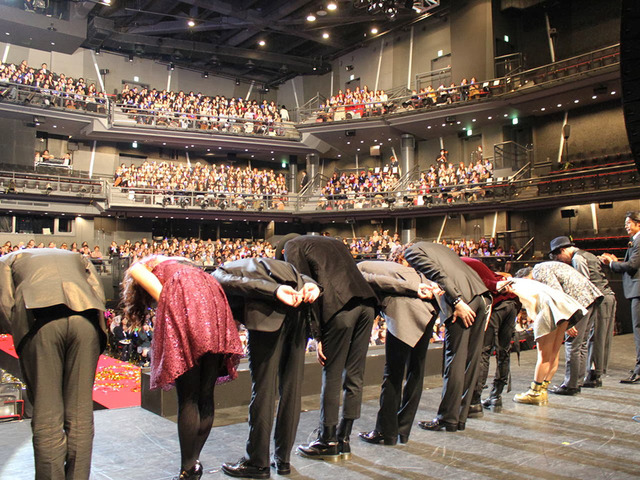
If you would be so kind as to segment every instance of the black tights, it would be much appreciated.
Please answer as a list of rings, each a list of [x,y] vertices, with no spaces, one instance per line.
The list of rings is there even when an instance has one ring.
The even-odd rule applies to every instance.
[[[186,471],[192,468],[198,459],[212,427],[214,416],[214,387],[223,363],[224,355],[207,353],[199,359],[199,363],[176,379],[176,386],[178,401],[178,414],[177,419],[179,440],[181,455],[181,469]]]

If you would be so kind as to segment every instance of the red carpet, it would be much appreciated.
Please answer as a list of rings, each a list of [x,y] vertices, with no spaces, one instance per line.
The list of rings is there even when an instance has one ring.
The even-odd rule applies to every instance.
[[[107,409],[122,408],[141,405],[141,371],[140,367],[103,355],[99,359],[94,386],[93,397],[94,402]],[[0,335],[0,350],[17,359],[17,356],[11,335]]]

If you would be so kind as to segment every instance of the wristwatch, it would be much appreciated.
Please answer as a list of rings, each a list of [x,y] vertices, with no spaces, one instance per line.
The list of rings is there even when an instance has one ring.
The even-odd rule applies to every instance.
[[[460,296],[457,297],[453,300],[452,305],[455,306],[460,302],[462,301],[462,297]]]

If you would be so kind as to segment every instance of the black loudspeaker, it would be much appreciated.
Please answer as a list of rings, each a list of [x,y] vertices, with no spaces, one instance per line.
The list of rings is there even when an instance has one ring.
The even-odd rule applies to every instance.
[[[564,218],[570,218],[575,217],[577,212],[576,211],[575,209],[564,209],[566,210],[561,210],[561,217]]]
[[[571,129],[570,124],[565,124],[563,127],[563,136],[566,141],[570,136],[570,131]]]
[[[345,130],[345,136],[355,136],[356,134],[356,130]]]
[[[640,3],[636,0],[623,0],[622,5],[620,42],[621,58],[621,75],[623,108],[626,128],[629,142],[638,170],[640,171],[640,27]]]

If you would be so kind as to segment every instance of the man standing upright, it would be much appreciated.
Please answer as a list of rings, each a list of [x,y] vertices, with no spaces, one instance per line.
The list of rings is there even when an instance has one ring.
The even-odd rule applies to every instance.
[[[631,313],[636,351],[636,363],[629,377],[621,380],[621,383],[640,384],[640,265],[640,212],[628,212],[625,217],[624,227],[631,238],[623,261],[619,261],[615,255],[608,253],[604,253],[600,258],[605,265],[609,265],[611,271],[623,274],[623,286],[625,298],[631,300]]]
[[[284,246],[285,260],[295,266],[298,271],[314,279],[323,289],[323,295],[319,303],[320,313],[319,317],[320,329],[317,356],[323,367],[320,419],[320,432],[316,441],[298,447],[298,453],[305,457],[335,461],[341,456],[346,459],[351,456],[349,438],[354,420],[360,417],[365,363],[375,313],[376,295],[360,273],[345,244],[331,237],[306,235],[288,240]],[[343,394],[342,417],[339,422],[340,396],[341,390]]]
[[[11,331],[30,400],[33,405],[32,429],[35,458],[36,479],[88,479],[90,474],[93,433],[93,411],[92,392],[98,358],[106,343],[104,324],[105,295],[95,269],[89,260],[78,253],[54,249],[32,249],[19,251],[0,257],[0,322],[6,323]]]
[[[456,253],[443,245],[427,242],[418,242],[405,250],[405,257],[409,264],[428,279],[438,284],[445,293],[446,304],[453,312],[442,316],[449,319],[445,322],[445,355],[444,378],[442,397],[436,418],[432,421],[419,423],[420,428],[436,431],[444,429],[449,432],[465,429],[471,399],[477,378],[483,334],[491,304],[491,297],[487,288],[475,271],[465,264]]]
[[[566,337],[565,342],[565,353],[566,365],[563,385],[571,387],[581,382],[583,387],[592,388],[602,387],[601,376],[606,373],[611,341],[613,333],[616,305],[615,295],[608,282],[597,257],[591,253],[580,249],[566,236],[561,236],[553,239],[550,243],[550,258],[572,265],[579,272],[589,279],[604,295],[603,301],[594,306],[593,314],[589,320],[591,325],[586,322],[579,322],[576,326],[579,334],[575,337]],[[586,356],[587,374],[583,381],[577,377],[586,373],[578,371],[580,359]],[[560,388],[552,393],[562,394],[566,393]]]

